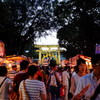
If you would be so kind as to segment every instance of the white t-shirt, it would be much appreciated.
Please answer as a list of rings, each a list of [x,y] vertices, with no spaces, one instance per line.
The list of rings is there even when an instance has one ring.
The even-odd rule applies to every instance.
[[[62,77],[63,85],[69,85],[69,80],[67,80],[71,77],[69,77],[69,73],[67,71],[63,71],[62,73]]]
[[[6,79],[2,85],[0,89],[0,100],[9,100],[9,93],[8,95],[9,90],[12,90],[12,83],[11,79],[7,78]],[[1,76],[3,77],[0,77],[0,85],[2,82],[5,78],[5,76]]]
[[[41,100],[41,94],[46,94],[46,90],[45,85],[42,81],[36,80],[32,80],[26,79],[25,82],[26,90],[30,99],[31,100]],[[19,91],[23,92],[22,93],[23,100],[27,100],[27,99],[24,88],[23,83],[23,82],[22,80],[19,86]]]
[[[73,76],[75,81],[75,86],[76,88],[81,77],[77,74]]]

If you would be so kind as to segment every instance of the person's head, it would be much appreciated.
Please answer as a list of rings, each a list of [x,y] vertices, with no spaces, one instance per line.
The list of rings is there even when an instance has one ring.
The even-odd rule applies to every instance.
[[[50,67],[54,68],[52,69],[56,71],[57,71],[58,67],[55,60],[51,60],[50,63]]]
[[[94,56],[93,54],[91,61],[93,69],[94,74],[98,77],[100,76],[100,54],[95,54]]]
[[[85,60],[81,58],[80,57],[77,61],[77,72],[86,73],[87,68]]]
[[[58,67],[58,70],[57,70],[60,74],[61,72],[61,67]]]
[[[43,65],[41,69],[44,70],[44,66]]]
[[[46,70],[48,71],[49,70],[49,66],[46,66]]]
[[[39,72],[40,70],[40,66],[37,66],[38,70]]]
[[[20,64],[20,70],[23,70],[27,68],[29,64],[30,63],[26,60],[23,60]]]
[[[64,70],[67,71],[68,67],[66,66],[65,65]]]
[[[28,67],[28,73],[30,76],[34,76],[37,72],[38,71],[38,67],[34,65],[32,65]]]
[[[6,76],[7,72],[7,68],[4,66],[0,66],[0,76]]]
[[[12,69],[15,71],[17,70],[17,66],[15,65],[11,67],[13,68]]]

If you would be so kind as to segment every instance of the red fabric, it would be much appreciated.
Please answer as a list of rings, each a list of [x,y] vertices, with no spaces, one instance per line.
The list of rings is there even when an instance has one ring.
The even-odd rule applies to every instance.
[[[61,98],[62,97],[65,95],[64,91],[64,87],[61,87],[60,94]]]
[[[37,74],[43,78],[43,74],[39,71],[37,71]]]
[[[14,91],[17,92],[18,92],[20,82],[23,80],[30,78],[29,77],[28,73],[21,73],[17,74],[14,78],[14,86],[15,84]]]

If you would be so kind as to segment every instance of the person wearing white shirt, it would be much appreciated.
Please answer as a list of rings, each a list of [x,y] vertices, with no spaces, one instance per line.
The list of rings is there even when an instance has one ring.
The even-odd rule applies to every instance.
[[[73,96],[74,94],[76,89],[79,81],[81,77],[87,74],[86,71],[87,68],[85,60],[81,58],[80,57],[77,61],[77,65],[76,68],[77,72],[76,75],[72,76],[71,79],[71,83],[70,94],[71,92]]]
[[[67,66],[65,66],[64,71],[62,73],[62,80],[64,88],[65,93],[64,100],[68,100],[68,95],[69,83],[69,78],[70,80],[69,73],[67,71]]]
[[[74,96],[72,99],[73,100],[77,100],[78,99],[78,95],[81,91],[82,89],[88,85],[90,85],[89,89],[86,91],[83,97],[85,97],[82,99],[89,100],[100,100],[100,93],[99,95],[100,91],[100,88],[99,90],[100,86],[100,54],[96,54],[92,57],[91,61],[93,69],[93,73],[92,71],[91,73],[84,76],[80,78],[80,79],[77,86]]]
[[[0,66],[0,100],[9,100],[11,98],[9,94],[12,92],[12,83],[11,79],[7,78],[7,68],[4,66]]]

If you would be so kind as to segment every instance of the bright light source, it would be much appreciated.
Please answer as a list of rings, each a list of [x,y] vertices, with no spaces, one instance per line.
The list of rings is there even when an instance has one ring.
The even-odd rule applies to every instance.
[[[11,63],[10,62],[9,67],[11,67]]]
[[[88,62],[86,62],[86,65],[88,65]]]
[[[89,65],[91,65],[91,62],[89,62]]]

